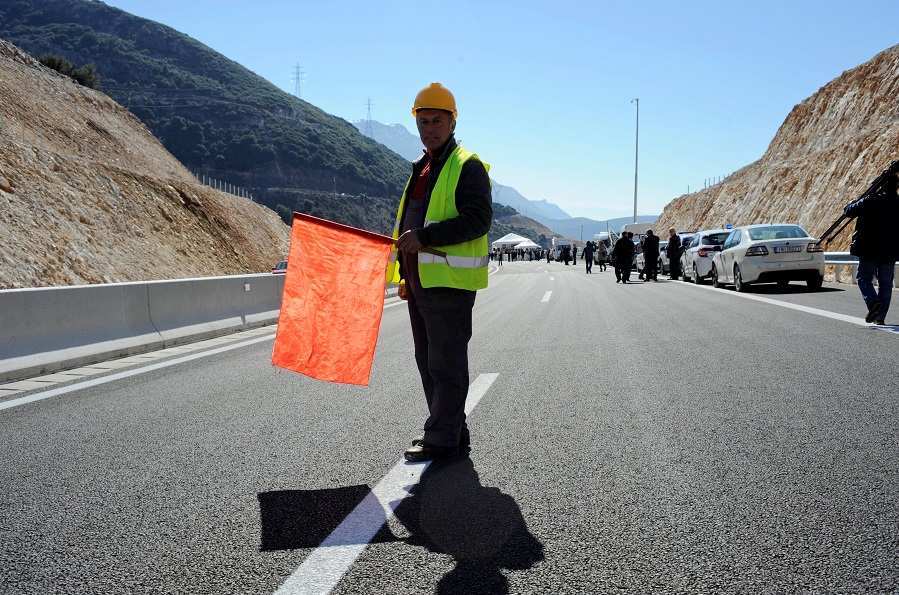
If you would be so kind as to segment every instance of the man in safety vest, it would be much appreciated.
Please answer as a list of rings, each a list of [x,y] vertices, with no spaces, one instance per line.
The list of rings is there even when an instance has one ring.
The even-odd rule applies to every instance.
[[[448,89],[435,82],[421,90],[416,97],[412,110],[425,151],[412,165],[412,172],[401,199],[393,233],[396,242],[387,271],[387,283],[400,283],[400,296],[408,300],[416,361],[422,380],[429,413],[422,436],[415,437],[404,455],[408,461],[428,461],[470,451],[470,439],[464,410],[469,384],[468,343],[472,335],[472,313],[477,289],[487,288],[489,249],[487,235],[493,219],[491,188],[487,165],[474,154],[460,147],[454,139],[457,111],[454,97]]]

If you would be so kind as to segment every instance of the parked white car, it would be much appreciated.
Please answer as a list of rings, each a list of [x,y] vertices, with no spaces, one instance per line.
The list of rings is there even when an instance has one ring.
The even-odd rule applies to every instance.
[[[722,248],[721,247],[732,231],[727,229],[716,229],[712,230],[702,230],[695,233],[689,245],[685,248],[681,258],[682,279],[686,281],[691,280],[698,285],[711,276],[713,255]]]
[[[823,249],[803,228],[794,224],[760,224],[735,228],[726,239],[720,251],[715,253],[712,264],[712,279],[714,287],[721,287],[727,284],[734,284],[737,291],[742,292],[747,291],[750,284],[775,282],[783,286],[794,280],[804,280],[810,289],[819,290],[823,284],[825,261]]]
[[[667,257],[667,249],[668,241],[660,241],[659,246],[659,255],[656,268],[657,274],[666,274],[669,270],[669,263]],[[636,266],[639,273],[642,274],[645,268],[645,256],[643,252],[636,254]]]

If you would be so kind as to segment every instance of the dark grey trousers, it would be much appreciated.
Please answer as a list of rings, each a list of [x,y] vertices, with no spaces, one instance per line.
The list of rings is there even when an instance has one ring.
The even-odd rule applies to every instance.
[[[462,428],[467,427],[464,412],[469,385],[468,344],[472,334],[472,312],[477,292],[448,288],[421,289],[409,296],[408,305],[414,342],[416,361],[421,377],[429,414],[424,426],[424,440],[431,444],[448,447],[458,446]]]

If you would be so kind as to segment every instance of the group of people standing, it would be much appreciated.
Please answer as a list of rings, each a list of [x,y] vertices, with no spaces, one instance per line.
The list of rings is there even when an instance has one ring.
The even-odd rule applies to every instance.
[[[616,283],[630,283],[630,274],[638,248],[634,240],[634,233],[629,231],[623,233],[613,246],[612,257],[615,267]],[[640,247],[644,256],[644,268],[639,273],[639,280],[658,282],[658,264],[660,253],[660,238],[650,229],[640,243]],[[675,279],[679,273],[679,257],[680,239],[673,227],[669,231],[669,246],[675,246],[677,251],[673,256],[669,252],[669,260],[671,269],[671,278]]]

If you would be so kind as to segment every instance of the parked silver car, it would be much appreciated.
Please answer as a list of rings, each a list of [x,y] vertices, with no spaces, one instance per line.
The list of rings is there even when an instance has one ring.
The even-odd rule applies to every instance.
[[[681,257],[681,272],[683,281],[691,280],[697,284],[702,284],[706,278],[711,277],[712,261],[715,251],[720,251],[724,242],[730,234],[732,230],[724,229],[715,229],[711,230],[703,230],[696,232],[690,243],[685,249]]]

